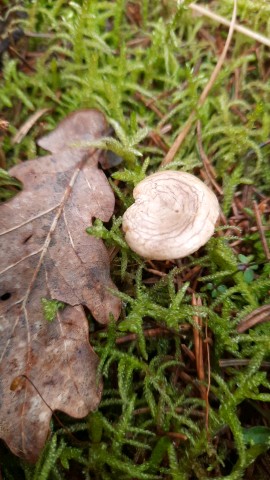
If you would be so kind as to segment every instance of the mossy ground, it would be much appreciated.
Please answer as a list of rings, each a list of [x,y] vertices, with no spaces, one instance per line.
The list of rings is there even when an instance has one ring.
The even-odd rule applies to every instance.
[[[97,108],[104,112],[115,133],[102,147],[111,150],[121,163],[107,171],[117,199],[115,219],[106,227],[97,221],[89,232],[105,239],[112,256],[111,272],[123,300],[123,312],[119,322],[101,330],[90,318],[91,342],[101,359],[100,370],[104,379],[104,394],[99,409],[80,423],[60,415],[64,429],[53,419],[52,434],[37,465],[28,465],[11,455],[2,443],[0,447],[0,470],[2,478],[36,480],[54,479],[129,480],[146,479],[186,480],[219,479],[236,480],[253,478],[265,480],[269,478],[269,457],[266,453],[270,443],[269,320],[240,333],[236,327],[251,312],[269,303],[270,271],[266,248],[262,246],[261,235],[270,246],[269,213],[270,170],[269,166],[270,94],[269,49],[236,31],[222,70],[204,105],[197,109],[199,96],[208,81],[226,40],[228,29],[203,17],[194,16],[186,1],[179,6],[175,0],[84,0],[26,0],[23,5],[2,1],[4,20],[1,30],[0,45],[9,38],[1,58],[2,65],[0,98],[1,119],[10,123],[8,128],[2,123],[0,155],[1,168],[7,169],[17,162],[42,154],[35,144],[36,138],[53,127],[70,112],[79,108]],[[121,215],[132,200],[132,189],[139,180],[158,169],[163,158],[193,109],[197,111],[194,125],[172,163],[167,167],[192,172],[207,182],[212,177],[212,187],[219,196],[223,214],[221,225],[213,239],[197,253],[179,262],[144,262],[127,248],[121,230]],[[238,22],[270,37],[270,5],[263,0],[238,0]],[[20,143],[14,145],[12,138],[32,113],[44,108],[49,109],[34,125]],[[209,1],[207,6],[229,20],[232,14],[233,0]],[[17,187],[2,173],[0,181],[2,199],[6,199]],[[195,344],[199,340],[203,355],[196,355]],[[262,224],[260,235],[258,217]]]

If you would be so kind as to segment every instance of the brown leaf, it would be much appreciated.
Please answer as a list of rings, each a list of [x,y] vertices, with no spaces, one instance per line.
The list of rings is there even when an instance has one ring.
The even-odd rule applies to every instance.
[[[98,138],[104,134],[106,123],[102,114],[94,110],[81,110],[70,115],[51,133],[39,141],[40,146],[51,151],[52,155],[25,162],[12,169],[10,173],[24,183],[24,190],[11,200],[0,206],[1,230],[0,322],[0,435],[14,453],[30,461],[36,460],[46,440],[52,411],[57,409],[79,419],[99,404],[102,386],[97,384],[96,371],[98,360],[89,343],[88,334],[88,323],[82,306],[88,307],[97,321],[104,323],[108,322],[110,311],[117,319],[120,309],[120,301],[108,291],[116,288],[110,279],[108,254],[102,241],[86,234],[85,230],[92,222],[93,216],[108,222],[114,210],[114,197],[104,173],[97,166],[103,154],[99,151],[89,148],[74,147],[74,143]],[[50,323],[43,317],[42,298],[59,300],[68,304],[63,310],[59,310],[54,320]]]

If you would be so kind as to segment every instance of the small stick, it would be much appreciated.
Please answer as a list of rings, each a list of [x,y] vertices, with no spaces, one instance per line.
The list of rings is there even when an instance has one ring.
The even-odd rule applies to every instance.
[[[206,172],[208,178],[211,183],[219,194],[222,195],[223,193],[222,189],[215,180],[216,174],[214,168],[211,164],[203,148],[202,141],[201,123],[198,119],[197,124],[197,135],[199,152]]]
[[[159,270],[154,269],[150,268],[148,268],[144,269],[150,273],[152,273],[157,276],[162,277],[167,277],[167,273],[159,271]]]
[[[166,328],[159,327],[159,328],[148,329],[143,332],[145,337],[151,337],[167,335],[171,335],[173,331],[171,331]],[[137,341],[138,335],[134,333],[132,333],[121,337],[120,337],[115,340],[116,344],[121,344],[133,341]]]
[[[25,123],[21,126],[15,135],[12,140],[12,144],[15,144],[20,143],[29,131],[39,119],[42,116],[46,113],[50,111],[50,109],[48,108],[44,108],[38,110],[27,119]]]
[[[162,434],[167,436],[175,440],[180,440],[185,441],[187,440],[187,436],[184,434],[176,432],[162,432]]]
[[[234,367],[238,367],[245,366],[249,365],[251,360],[249,359],[237,359],[234,358],[230,359],[223,359],[219,360],[219,365],[221,368]],[[262,362],[261,363],[261,367],[268,368],[270,368],[270,362],[268,361],[264,361]]]
[[[230,23],[228,20],[221,16],[213,12],[201,5],[198,5],[194,3],[189,4],[189,8],[195,12],[200,13],[200,14],[220,23],[228,27],[230,27]],[[234,29],[240,33],[241,33],[256,41],[260,42],[260,43],[270,47],[270,39],[250,29],[236,23],[235,24]]]
[[[190,360],[195,363],[196,359],[194,354],[185,344],[181,344],[181,348],[185,354],[189,357]]]
[[[270,253],[269,249],[265,235],[264,231],[264,227],[263,227],[259,210],[258,206],[256,202],[257,201],[253,201],[253,205],[256,221],[260,237],[264,252],[267,259],[268,260],[270,260]]]
[[[169,149],[169,148],[158,133],[154,131],[150,131],[148,135],[151,139],[154,144],[162,150],[163,150],[164,153],[167,153]]]
[[[22,55],[20,55],[20,54],[14,47],[10,46],[7,48],[18,57],[23,63],[25,65],[33,72],[36,72],[36,68],[32,67],[27,60],[26,61]]]
[[[211,384],[211,370],[210,355],[210,351],[208,337],[208,323],[206,319],[205,332],[206,341],[205,339],[206,346],[207,358],[207,387],[205,397],[206,408],[205,409],[205,425],[207,434],[209,437],[209,396]]]
[[[237,0],[234,0],[234,7],[232,17],[228,34],[225,45],[217,63],[208,82],[203,91],[198,101],[198,107],[201,107],[204,103],[212,87],[215,82],[220,71],[222,67],[228,50],[230,45],[234,30],[235,23],[236,19],[237,7]],[[196,111],[193,109],[183,129],[179,134],[165,157],[160,166],[164,166],[168,164],[172,161],[184,140],[189,132],[194,120],[196,116]]]
[[[146,107],[150,109],[161,119],[162,119],[164,115],[163,114],[156,106],[153,99],[148,100],[139,92],[135,92],[135,98],[141,101]]]
[[[136,408],[133,412],[133,415],[139,415],[151,412],[149,407],[142,407],[137,409]],[[204,417],[204,413],[200,411],[197,410],[193,410],[189,412],[190,417],[191,416],[193,416],[197,417],[202,418]],[[181,413],[185,412],[185,408],[179,407],[177,407],[173,410],[177,413]],[[164,411],[170,413],[171,411],[171,409],[167,407],[165,407]]]
[[[196,366],[198,378],[200,381],[204,381],[205,377],[204,371],[203,350],[203,344],[199,329],[195,327],[193,328],[194,342],[194,346],[196,362]],[[192,306],[198,306],[202,305],[200,298],[196,301],[195,293],[192,296]],[[202,325],[202,321],[200,317],[194,314],[193,319],[194,321],[201,329]],[[206,389],[204,385],[200,385],[199,390],[200,388],[201,395],[204,400],[206,400]]]
[[[256,325],[262,323],[266,322],[270,320],[270,304],[266,304],[261,307],[258,308],[253,311],[240,321],[240,322],[237,327],[237,329],[238,333],[242,333]]]

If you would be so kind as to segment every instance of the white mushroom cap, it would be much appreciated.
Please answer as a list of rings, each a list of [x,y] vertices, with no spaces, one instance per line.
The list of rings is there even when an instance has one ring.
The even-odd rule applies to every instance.
[[[168,170],[155,173],[146,178],[137,185],[133,192],[135,203],[127,209],[123,217],[123,228],[126,240],[131,249],[146,259],[164,260],[181,258],[193,253],[206,243],[214,233],[214,228],[220,212],[219,203],[214,193],[198,178],[188,173]]]

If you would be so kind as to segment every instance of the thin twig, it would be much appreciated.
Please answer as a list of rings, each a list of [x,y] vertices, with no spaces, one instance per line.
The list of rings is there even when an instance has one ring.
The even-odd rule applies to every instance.
[[[195,12],[199,13],[204,16],[206,16],[217,22],[229,27],[230,27],[230,23],[228,20],[221,16],[213,12],[201,5],[196,5],[198,4],[190,3],[189,8]],[[234,30],[245,35],[246,36],[267,46],[270,47],[270,39],[250,29],[236,23],[235,22],[234,29]]]
[[[202,319],[198,315],[194,315],[193,318],[194,322],[199,326],[193,328],[194,344],[195,355],[196,361],[196,366],[198,378],[201,382],[205,380],[204,366],[203,353],[203,344],[201,335]],[[195,294],[192,295],[192,306],[201,306],[202,304],[201,299],[196,300]],[[206,390],[205,385],[201,384],[199,388],[200,388],[201,395],[204,400],[206,400]]]
[[[50,111],[50,108],[42,108],[44,109],[40,109],[30,116],[26,121],[19,129],[15,135],[12,140],[12,144],[16,144],[21,142],[24,137],[26,136],[29,131],[39,119],[42,116]]]
[[[151,412],[150,408],[148,407],[142,407],[137,409],[136,408],[133,412],[133,416],[138,415],[145,414]],[[204,413],[198,410],[191,410],[189,413],[190,416],[194,416],[196,417],[203,418],[204,417]],[[174,412],[179,413],[185,413],[185,408],[181,407],[176,407],[174,410]],[[165,407],[164,410],[165,412],[170,413],[171,413],[171,409],[169,407]]]
[[[253,311],[240,321],[240,322],[237,327],[237,332],[242,333],[252,327],[258,324],[266,322],[270,320],[270,304],[266,304],[261,307],[258,308]]]
[[[150,109],[161,119],[162,119],[164,115],[163,114],[156,106],[154,103],[154,99],[151,98],[150,100],[146,98],[139,92],[135,92],[134,97],[135,95],[135,98],[142,102],[146,107]]]
[[[206,319],[205,332],[206,341],[205,339],[206,346],[207,362],[207,386],[205,398],[206,407],[205,410],[205,424],[207,435],[208,437],[209,435],[209,396],[211,385],[211,372],[210,353],[210,349],[209,345],[210,343],[208,340],[208,323]]]
[[[238,359],[233,358],[229,359],[223,359],[219,360],[219,366],[222,368],[233,367],[237,367],[246,366],[250,364],[251,360],[249,359]],[[264,361],[262,362],[261,363],[261,367],[264,368],[270,368],[270,362],[268,361]]]
[[[181,348],[182,350],[187,356],[191,361],[195,363],[196,361],[195,355],[194,354],[185,344],[181,344]]]
[[[41,33],[26,31],[24,31],[24,35],[31,38],[42,38],[51,39],[55,38],[56,35],[55,34],[45,33]]]
[[[150,273],[152,273],[157,276],[162,277],[167,277],[167,273],[154,269],[150,268],[145,268],[146,271]]]
[[[143,332],[145,337],[154,337],[158,336],[171,335],[173,331],[171,331],[166,328],[158,327],[159,328],[148,329]],[[135,341],[138,339],[138,335],[134,333],[133,333],[120,337],[115,340],[116,344],[121,344],[133,341]]]
[[[33,72],[36,72],[36,69],[31,65],[29,63],[13,46],[8,46],[9,50],[17,56],[23,63],[28,68]]]
[[[161,432],[163,436],[164,435],[167,436],[173,439],[174,440],[178,440],[185,441],[187,440],[187,436],[184,434],[177,432]]]
[[[222,67],[233,36],[235,21],[236,21],[237,5],[237,0],[234,0],[234,7],[232,17],[228,34],[225,45],[217,63],[208,82],[203,91],[198,101],[198,107],[201,107],[204,103],[212,87],[215,82],[220,71]],[[190,115],[183,129],[179,134],[165,157],[160,166],[164,166],[171,162],[174,158],[181,145],[189,132],[194,120],[196,117],[196,110],[193,110]]]
[[[269,249],[265,235],[264,230],[262,223],[259,209],[257,204],[256,201],[253,201],[253,207],[255,215],[257,225],[261,241],[264,252],[267,259],[268,260],[270,260],[270,253]]]
[[[215,180],[216,174],[216,173],[203,148],[202,139],[201,123],[198,119],[197,124],[197,135],[199,152],[206,172],[208,178],[211,183],[220,195],[224,194],[222,189]]]

